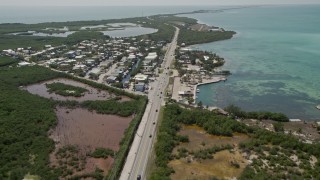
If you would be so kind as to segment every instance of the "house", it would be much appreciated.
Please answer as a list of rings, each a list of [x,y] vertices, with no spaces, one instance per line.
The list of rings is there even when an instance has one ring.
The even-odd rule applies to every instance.
[[[132,54],[130,54],[127,59],[130,60],[136,59],[136,55]]]
[[[76,55],[79,56],[82,54],[82,50],[76,50]]]
[[[145,88],[145,83],[138,83],[136,84],[135,85],[135,91],[137,91],[144,92]]]
[[[142,83],[146,82],[148,80],[148,76],[143,74],[139,74],[141,73],[138,74],[133,78],[137,84],[138,83],[141,82]]]
[[[21,67],[26,66],[30,66],[32,64],[24,61],[17,64],[19,65],[17,66]]]
[[[145,57],[145,60],[148,60],[153,61],[157,59],[157,57],[158,57],[156,52],[151,52],[153,53],[149,53],[148,56]]]
[[[73,68],[73,70],[79,70],[77,69],[87,70],[87,66],[82,64],[78,65],[75,65]]]
[[[109,76],[108,78],[107,76],[106,82],[109,83],[115,83],[117,81],[117,77],[113,76]]]
[[[52,45],[46,45],[43,47],[47,48],[45,49],[52,48]]]
[[[71,58],[75,58],[76,56],[76,52],[74,51],[70,51],[66,53],[67,57],[71,59]]]
[[[124,89],[125,88],[129,88],[130,82],[129,81],[125,81],[123,84]]]
[[[192,98],[193,94],[191,91],[178,91],[178,95],[184,97],[190,97],[191,96]]]
[[[144,66],[143,69],[143,71],[148,72],[153,71],[154,70],[154,66]]]
[[[83,58],[87,56],[84,55],[80,55],[75,57],[76,60],[80,60],[85,59]]]
[[[86,65],[90,66],[94,64],[95,62],[96,61],[92,59],[88,59],[84,62],[86,62]]]
[[[100,75],[101,73],[101,69],[99,68],[93,68],[90,72],[90,74],[96,75]]]
[[[7,55],[12,56],[16,55],[16,52],[11,49],[7,49],[9,50],[3,50],[3,54]]]

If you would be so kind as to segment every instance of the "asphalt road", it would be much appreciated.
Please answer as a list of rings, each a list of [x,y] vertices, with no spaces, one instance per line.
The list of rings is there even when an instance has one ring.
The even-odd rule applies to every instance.
[[[138,143],[134,157],[133,163],[131,167],[131,171],[129,172],[127,177],[123,176],[119,179],[125,179],[136,180],[139,174],[141,177],[141,179],[146,179],[145,174],[146,168],[154,142],[156,134],[155,135],[160,108],[163,101],[165,90],[169,82],[169,69],[174,57],[175,50],[177,46],[177,40],[179,32],[179,28],[176,28],[176,32],[172,41],[168,47],[162,66],[164,69],[163,73],[159,76],[153,84],[153,89],[149,92],[148,96],[149,100],[149,108],[147,107],[145,114],[146,118],[146,122],[140,122],[145,124],[140,124],[145,128],[141,131],[137,131],[136,138],[141,138],[140,141],[133,141]]]

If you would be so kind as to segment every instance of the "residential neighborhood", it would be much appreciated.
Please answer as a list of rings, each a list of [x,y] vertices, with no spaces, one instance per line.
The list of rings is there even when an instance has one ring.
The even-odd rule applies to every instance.
[[[36,64],[50,68],[59,71],[92,80],[119,88],[129,89],[133,91],[148,93],[149,86],[148,88],[149,81],[153,80],[158,74],[157,68],[160,68],[166,48],[166,42],[164,41],[157,42],[146,39],[139,39],[132,37],[128,37],[124,38],[113,38],[105,40],[86,40],[74,45],[70,47],[64,45],[55,47],[50,45],[45,45],[41,51],[34,51],[32,47],[2,50],[1,55],[18,57],[22,61],[17,65],[22,66],[28,66]]]

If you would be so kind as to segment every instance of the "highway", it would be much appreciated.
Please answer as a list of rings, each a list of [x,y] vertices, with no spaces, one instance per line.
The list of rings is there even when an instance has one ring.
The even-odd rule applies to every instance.
[[[152,90],[150,90],[148,95],[149,101],[146,110],[136,134],[134,141],[132,145],[120,178],[122,180],[136,180],[140,174],[142,180],[147,178],[145,176],[146,167],[152,150],[156,135],[156,127],[158,123],[158,118],[161,106],[164,101],[165,90],[169,82],[169,75],[170,77],[169,69],[172,62],[174,58],[175,50],[177,46],[177,40],[179,33],[179,28],[176,27],[175,33],[171,43],[169,45],[162,64],[163,71],[152,84]]]

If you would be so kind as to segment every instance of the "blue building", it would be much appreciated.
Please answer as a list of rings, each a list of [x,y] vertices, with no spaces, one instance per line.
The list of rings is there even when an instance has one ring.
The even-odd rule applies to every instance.
[[[135,91],[137,91],[144,92],[145,88],[145,83],[137,83],[139,84],[135,84]]]

